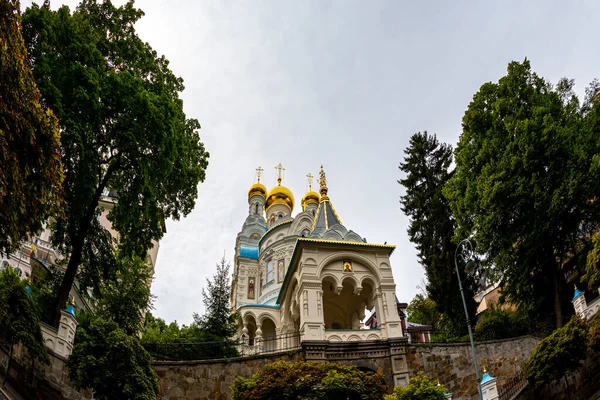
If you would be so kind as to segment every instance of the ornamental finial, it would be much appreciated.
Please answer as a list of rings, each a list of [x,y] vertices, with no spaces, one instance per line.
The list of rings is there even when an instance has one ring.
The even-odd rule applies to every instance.
[[[277,176],[278,176],[277,180],[279,187],[281,184],[282,178],[282,174],[285,169],[281,164],[280,162],[275,168],[277,171]]]
[[[312,183],[314,176],[311,174],[309,173],[306,175],[308,182],[309,191],[312,191]]]
[[[323,167],[323,165],[321,165],[320,176],[319,182],[320,186],[320,193],[322,197],[323,200],[327,199],[327,190],[328,192],[326,176]]]
[[[259,166],[256,170],[257,183],[260,183],[261,176],[263,171],[265,170],[263,169]]]

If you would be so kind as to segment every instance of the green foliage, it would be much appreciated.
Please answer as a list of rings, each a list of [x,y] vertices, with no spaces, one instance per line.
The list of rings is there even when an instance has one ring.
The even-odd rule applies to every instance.
[[[530,357],[525,370],[527,378],[534,389],[539,388],[572,373],[580,367],[581,363],[587,357],[588,329],[586,323],[576,315],[563,327],[556,330],[549,336],[543,339],[536,347]]]
[[[66,363],[71,381],[78,390],[89,388],[94,391],[94,398],[99,400],[120,399],[145,400],[155,400],[158,392],[158,377],[150,366],[151,357],[141,345],[136,337],[127,335],[113,322],[94,319],[88,324],[78,326],[77,333],[77,340],[72,353]]]
[[[530,333],[529,320],[526,313],[518,310],[508,309],[503,309],[496,306],[492,306],[487,309],[479,316],[477,324],[475,328],[475,336],[480,340],[495,340],[516,337]]]
[[[407,310],[407,319],[411,322],[418,323],[416,324],[430,325],[434,330],[438,330],[442,328],[444,317],[438,310],[436,303],[432,299],[421,294],[417,294],[408,305]]]
[[[236,323],[237,315],[232,313],[229,301],[231,291],[230,274],[229,276],[230,265],[224,258],[216,265],[216,272],[213,276],[213,281],[207,279],[207,291],[203,287],[202,294],[206,311],[201,317],[197,314],[194,314],[194,320],[200,329],[210,333],[216,338],[223,340],[232,338],[238,329]]]
[[[182,325],[180,328],[176,321],[166,324],[163,319],[154,317],[149,311],[146,316],[144,331],[141,340],[142,344],[146,344],[155,343],[159,344],[170,343],[193,343],[211,341],[213,337],[193,323],[191,326]]]
[[[592,240],[592,247],[591,251],[587,255],[585,275],[582,277],[582,281],[586,282],[590,288],[600,288],[600,231],[593,235]]]
[[[61,210],[63,175],[60,150],[60,135],[57,120],[52,111],[43,109],[40,103],[40,95],[27,61],[27,53],[21,32],[20,4],[18,0],[7,0],[0,2],[0,211],[0,252],[10,252],[31,232],[39,230],[46,219]]]
[[[11,346],[21,342],[32,357],[43,362],[49,362],[48,356],[46,350],[40,327],[39,311],[31,296],[27,293],[25,281],[20,279],[16,273],[12,268],[5,268],[0,273],[0,339],[6,344]]]
[[[105,268],[114,265],[110,260],[110,235],[99,223],[100,214],[99,205],[103,192],[113,189],[119,201],[109,211],[108,218],[119,235],[120,245],[125,254],[144,257],[152,242],[162,237],[165,218],[177,219],[193,210],[198,183],[204,180],[208,156],[198,136],[199,122],[186,117],[179,94],[184,89],[183,82],[170,71],[168,61],[138,37],[134,25],[144,14],[130,1],[118,8],[109,1],[83,0],[73,14],[66,5],[53,12],[47,2],[43,6],[33,5],[23,13],[23,33],[29,56],[28,60],[41,93],[44,105],[53,109],[60,120],[65,178],[64,185],[65,215],[57,219],[53,232],[53,243],[63,254],[70,254],[55,306],[55,321],[66,301],[79,267],[82,263],[82,282],[93,286],[94,278],[102,277]]]
[[[589,348],[595,353],[600,353],[600,313],[597,312],[589,323],[588,344]]]
[[[394,393],[385,397],[385,400],[444,400],[447,390],[443,385],[439,385],[431,381],[420,371],[416,376],[409,380],[409,384],[405,387],[394,387]]]
[[[143,345],[155,359],[176,360],[192,360],[229,358],[239,356],[235,343],[216,336],[210,332],[200,328],[196,323],[189,326],[183,325],[179,327],[176,321],[167,325],[163,319],[153,317],[150,313],[146,314],[146,323],[141,341]]]
[[[405,195],[401,197],[402,210],[411,219],[407,234],[417,249],[419,261],[425,270],[427,278],[426,288],[428,296],[436,305],[439,312],[445,315],[449,323],[465,332],[464,308],[460,294],[454,261],[456,245],[453,241],[455,234],[455,219],[452,214],[449,203],[442,193],[444,187],[455,173],[450,169],[452,161],[452,147],[438,141],[435,135],[418,132],[411,137],[408,148],[404,150],[405,158],[398,168],[407,175],[399,183],[403,185],[406,191]],[[473,295],[476,286],[472,277],[465,274],[461,277],[470,320],[474,321],[476,306]]]
[[[474,96],[463,118],[463,130],[455,152],[456,170],[444,190],[458,223],[457,239],[475,234],[479,252],[484,255],[489,265],[488,272],[502,277],[503,294],[514,304],[532,311],[532,317],[539,320],[554,317],[556,326],[562,326],[562,308],[568,310],[570,297],[561,274],[561,266],[598,227],[600,219],[600,201],[591,201],[600,191],[600,170],[595,163],[600,150],[597,115],[600,104],[593,106],[587,99],[581,107],[572,89],[574,82],[563,79],[554,87],[532,71],[529,61],[510,62],[507,74],[496,83],[485,83]]]
[[[129,335],[136,335],[141,332],[144,326],[145,313],[151,305],[150,283],[152,279],[152,272],[145,260],[137,256],[116,255],[117,264],[113,276],[108,279],[100,281],[100,295],[94,312],[103,319],[115,322]]]
[[[387,389],[381,373],[365,373],[354,367],[331,363],[301,362],[292,363],[281,361],[266,366],[250,378],[237,377],[232,386],[232,400],[268,400],[277,398],[283,400],[295,400],[300,398],[308,400],[380,400],[383,396]]]

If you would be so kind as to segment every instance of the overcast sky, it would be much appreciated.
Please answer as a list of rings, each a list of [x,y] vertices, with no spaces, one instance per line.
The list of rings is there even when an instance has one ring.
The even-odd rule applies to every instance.
[[[206,181],[199,185],[195,211],[180,221],[167,221],[167,233],[162,240],[152,290],[157,297],[154,314],[166,320],[190,324],[193,312],[203,312],[201,289],[223,255],[233,260],[235,240],[247,214],[247,190],[254,180],[255,168],[261,166],[265,171],[263,181],[269,189],[276,184],[275,166],[281,162],[286,169],[283,184],[292,190],[296,198],[295,215],[300,209],[300,200],[307,188],[305,174],[317,175],[322,163],[328,177],[329,195],[344,225],[372,242],[398,245],[391,259],[399,300],[408,303],[418,291],[417,287],[424,276],[406,232],[408,221],[400,209],[399,163],[412,133],[424,130],[437,134],[440,139],[455,145],[461,132],[461,118],[474,93],[485,82],[498,80],[505,73],[508,62],[530,58],[534,71],[553,82],[564,76],[576,79],[576,90],[581,93],[590,80],[599,76],[600,54],[597,43],[600,1],[455,1],[449,2],[285,0],[260,1],[216,0],[143,0],[135,2],[146,14],[136,26],[140,36],[171,61],[172,70],[184,79],[186,88],[182,95],[187,115],[201,121],[201,138],[211,155]],[[72,8],[78,1],[66,1]],[[53,9],[62,2],[52,1]]]

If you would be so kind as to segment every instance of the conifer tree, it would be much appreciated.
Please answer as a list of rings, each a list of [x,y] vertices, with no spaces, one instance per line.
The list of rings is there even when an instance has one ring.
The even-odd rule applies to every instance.
[[[455,220],[450,209],[449,203],[442,193],[444,186],[453,175],[451,168],[452,158],[452,149],[450,145],[439,142],[436,137],[425,132],[417,132],[411,137],[408,148],[404,150],[405,158],[398,168],[407,175],[398,182],[404,186],[406,193],[401,198],[402,210],[411,219],[408,231],[410,240],[416,245],[419,261],[425,270],[427,278],[426,291],[441,313],[445,314],[454,329],[458,331],[466,330],[463,307],[454,266],[454,256],[457,245],[452,241],[455,234]],[[464,274],[461,277],[471,321],[473,324],[476,307],[473,297],[475,283],[472,277]]]
[[[194,314],[194,319],[197,325],[203,330],[212,335],[217,339],[222,340],[229,339],[233,337],[237,330],[236,321],[236,314],[231,312],[229,299],[231,288],[229,273],[230,269],[230,265],[223,257],[216,267],[216,272],[213,276],[213,280],[207,279],[207,288],[202,290],[202,294],[205,307],[205,314],[201,316]]]

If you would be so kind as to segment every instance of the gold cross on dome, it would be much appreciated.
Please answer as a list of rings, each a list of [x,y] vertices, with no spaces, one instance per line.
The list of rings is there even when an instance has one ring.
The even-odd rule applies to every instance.
[[[281,164],[280,162],[275,168],[277,170],[277,174],[278,178],[277,177],[278,184],[281,184],[282,176],[282,174],[285,169]]]
[[[312,191],[312,183],[314,176],[312,174],[308,173],[306,176],[308,180],[309,191]]]
[[[259,166],[260,167],[256,168],[257,183],[260,183],[260,179],[263,171],[265,170],[263,169]]]

